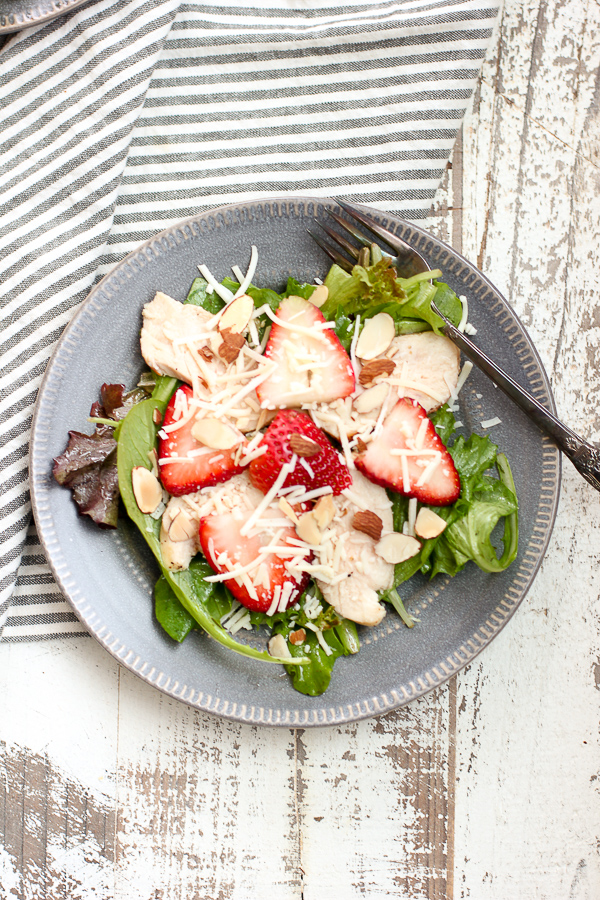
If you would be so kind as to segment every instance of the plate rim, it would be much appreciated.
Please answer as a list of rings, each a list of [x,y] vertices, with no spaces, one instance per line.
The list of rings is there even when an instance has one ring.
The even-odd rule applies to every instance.
[[[26,3],[18,12],[0,15],[0,36],[12,34],[31,27],[41,25],[82,5],[91,0],[49,0],[52,10],[42,12],[42,3]]]
[[[284,205],[287,209],[301,207],[305,215],[317,207],[340,209],[334,199],[325,197],[307,197],[294,195],[253,199],[214,207],[177,222],[149,238],[125,256],[94,286],[62,333],[48,363],[39,389],[32,421],[29,460],[31,503],[39,538],[51,570],[65,598],[87,630],[121,665],[161,692],[194,708],[245,724],[286,727],[318,727],[343,724],[380,715],[401,707],[440,686],[477,657],[505,626],[523,601],[535,578],[546,553],[556,518],[560,494],[562,463],[560,451],[550,439],[542,436],[544,462],[553,459],[554,466],[541,481],[537,523],[539,524],[540,503],[544,497],[544,534],[537,537],[538,551],[533,563],[524,559],[516,572],[525,582],[507,607],[505,595],[486,622],[478,626],[477,631],[440,665],[442,671],[427,671],[410,683],[411,691],[405,685],[390,689],[387,693],[338,708],[325,705],[327,694],[322,695],[324,706],[320,709],[263,708],[217,698],[189,686],[169,685],[169,678],[138,656],[123,640],[95,622],[75,601],[81,592],[74,582],[70,585],[68,567],[59,564],[45,527],[44,472],[40,473],[39,485],[36,476],[42,399],[60,359],[61,352],[100,291],[109,288],[112,279],[138,256],[157,255],[155,246],[176,239],[175,234],[197,226],[202,231],[200,223],[211,217],[225,216],[258,208]],[[427,244],[435,244],[450,257],[443,264],[447,270],[454,263],[465,269],[499,300],[499,305],[515,322],[535,365],[548,406],[555,413],[556,409],[549,379],[538,352],[520,318],[501,293],[479,269],[445,242],[398,215],[361,204],[355,204],[376,218],[384,227],[395,226],[402,229],[401,236],[427,255]],[[514,576],[506,594],[516,581]],[[527,571],[521,572],[525,562]]]

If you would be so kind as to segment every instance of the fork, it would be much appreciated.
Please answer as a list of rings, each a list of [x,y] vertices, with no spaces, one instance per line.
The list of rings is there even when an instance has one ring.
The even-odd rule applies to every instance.
[[[432,301],[431,308],[445,322],[440,330],[505,393],[514,401],[541,430],[550,436],[579,472],[596,490],[600,492],[600,449],[582,438],[563,423],[497,365],[446,317]],[[343,201],[335,200],[350,218],[350,222],[330,210],[328,214],[361,245],[359,250],[337,231],[319,223],[333,243],[362,265],[368,265],[372,250],[388,258],[402,277],[407,278],[414,274],[430,271],[429,265],[416,250],[373,220],[362,211]],[[309,231],[314,240],[329,257],[346,271],[351,271],[353,266],[338,250]],[[396,257],[383,249],[372,239],[379,239],[396,251]],[[371,237],[367,238],[354,222],[359,224]]]
[[[343,236],[323,223],[318,223],[330,238],[335,243],[360,264],[368,264],[370,253],[373,247],[384,257],[388,258],[402,276],[406,278],[429,271],[430,267],[423,257],[411,246],[375,222],[360,210],[336,198],[336,202],[353,219],[359,223],[375,237],[384,241],[391,248],[396,251],[396,255],[390,254],[369,239],[353,224],[331,210],[326,210],[330,217],[362,246],[359,250]],[[354,265],[326,242],[309,230],[309,234],[333,262],[349,273]]]

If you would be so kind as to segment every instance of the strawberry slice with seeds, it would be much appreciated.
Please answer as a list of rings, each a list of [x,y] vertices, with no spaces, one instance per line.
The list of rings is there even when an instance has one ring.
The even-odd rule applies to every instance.
[[[310,575],[304,572],[291,572],[285,567],[300,550],[291,544],[289,553],[260,553],[274,538],[278,548],[287,546],[289,538],[298,538],[293,524],[284,529],[276,526],[272,529],[251,529],[249,535],[242,535],[241,530],[251,514],[243,515],[236,511],[230,513],[210,515],[200,520],[199,532],[200,544],[208,562],[216,573],[223,574],[233,570],[234,574],[231,578],[224,579],[224,583],[240,603],[252,611],[266,612],[271,610],[276,599],[277,605],[273,612],[286,610],[295,603],[308,584]],[[272,513],[280,522],[281,512],[273,508]],[[308,563],[312,556],[305,558]]]
[[[316,426],[308,414],[294,410],[280,410],[264,434],[258,447],[267,446],[268,450],[250,463],[249,473],[252,484],[266,494],[275,481],[283,465],[290,462],[295,452],[298,458],[295,468],[286,478],[282,487],[303,486],[308,490],[329,486],[336,495],[352,485],[352,478],[346,464],[341,462],[340,455],[321,429]]]
[[[385,420],[381,432],[355,459],[356,467],[373,482],[431,506],[445,506],[454,503],[460,495],[460,480],[452,459],[437,433],[424,408],[415,401],[404,398],[399,400]]]
[[[239,445],[248,443],[241,435],[239,441],[232,449],[216,449],[207,446],[195,438],[192,433],[196,420],[194,416],[189,417],[181,427],[169,431],[168,427],[187,417],[189,410],[189,402],[193,395],[192,389],[187,385],[181,385],[168,403],[159,436],[158,454],[159,458],[159,475],[165,489],[171,494],[177,496],[194,492],[204,487],[227,481],[233,476],[242,472],[244,467],[235,462],[236,455],[239,451]]]
[[[258,398],[264,408],[298,407],[308,402],[328,402],[351,395],[355,387],[355,376],[351,361],[335,333],[331,328],[324,327],[327,321],[317,307],[300,297],[290,296],[282,301],[276,312],[278,321],[274,323],[263,355],[277,363],[277,368],[257,389]]]

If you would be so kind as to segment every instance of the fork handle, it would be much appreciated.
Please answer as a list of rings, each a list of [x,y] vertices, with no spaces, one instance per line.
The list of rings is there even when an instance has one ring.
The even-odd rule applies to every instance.
[[[464,334],[457,329],[439,310],[432,301],[431,308],[445,323],[441,331],[500,388],[537,424],[539,428],[553,438],[559,447],[591,485],[600,491],[600,450],[582,438],[563,423],[497,365]]]

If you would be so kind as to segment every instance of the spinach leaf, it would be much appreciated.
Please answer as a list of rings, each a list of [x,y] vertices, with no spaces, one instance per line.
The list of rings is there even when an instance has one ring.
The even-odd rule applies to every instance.
[[[344,618],[340,624],[323,631],[323,639],[332,651],[329,656],[323,649],[313,631],[306,629],[306,637],[302,645],[294,645],[288,642],[288,647],[293,658],[308,657],[308,663],[302,666],[288,664],[285,666],[292,679],[293,686],[297,691],[310,696],[317,696],[325,692],[329,686],[335,661],[341,656],[358,652],[360,645],[355,624]],[[290,629],[287,623],[282,622],[275,625],[273,634],[282,634],[287,640]]]
[[[179,642],[183,641],[196,626],[196,621],[182,605],[175,595],[165,577],[161,575],[155,586],[154,592],[155,608],[155,615],[158,622],[171,638]]]
[[[178,641],[182,641],[193,628],[197,627],[196,620],[179,601],[172,587],[162,574],[155,587],[155,608],[156,618],[169,635]],[[233,597],[223,584],[206,582],[206,577],[214,573],[207,561],[198,557],[191,562],[188,570],[193,592],[201,600],[205,610],[218,623],[232,608]]]
[[[137,466],[149,467],[148,452],[155,447],[158,426],[154,422],[153,418],[156,408],[163,414],[170,396],[177,384],[177,379],[159,378],[152,398],[145,401],[132,408],[120,426],[117,455],[117,463],[121,496],[129,517],[137,526],[155,556],[166,581],[183,607],[208,634],[224,646],[242,655],[268,662],[284,662],[265,653],[239,643],[222,627],[214,616],[215,608],[213,604],[219,602],[213,586],[204,582],[202,573],[197,567],[177,572],[169,570],[163,563],[160,545],[160,521],[140,512],[133,493],[131,475],[133,468]],[[301,664],[305,661],[301,657],[297,662]]]
[[[207,292],[208,284],[204,278],[198,277],[193,282],[187,297],[185,303],[201,307],[213,315],[219,312],[225,304],[216,292]]]
[[[258,308],[266,304],[275,312],[280,304],[283,296],[268,288],[256,288],[251,284],[245,292],[253,299],[255,307]],[[233,280],[227,276],[222,282],[223,286],[227,288],[234,293],[238,290],[240,286],[239,282]]]
[[[316,696],[324,692],[329,685],[335,661],[339,656],[357,653],[361,649],[356,623],[341,618],[330,605],[325,602],[317,584],[312,584],[293,607],[284,612],[269,616],[263,613],[251,613],[251,623],[267,626],[272,630],[272,634],[281,634],[286,640],[288,648],[293,657],[306,655],[308,662],[302,669],[303,673],[299,679],[299,667],[287,665],[287,669],[292,678],[294,688],[305,694]],[[321,602],[322,610],[315,618],[309,618],[306,614],[306,601],[309,595]],[[289,643],[289,634],[303,628],[306,636],[301,646]],[[318,628],[323,634],[323,638],[332,650],[331,656],[327,654],[320,644],[312,627]]]

